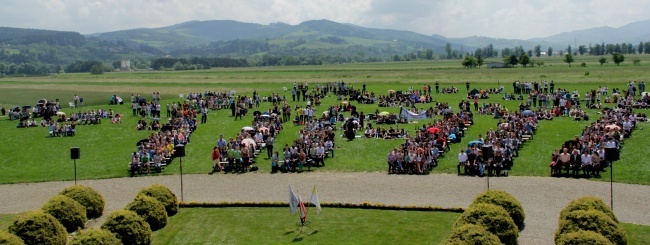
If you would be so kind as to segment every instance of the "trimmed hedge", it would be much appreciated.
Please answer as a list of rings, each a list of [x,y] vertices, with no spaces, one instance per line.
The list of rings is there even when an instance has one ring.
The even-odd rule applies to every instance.
[[[133,211],[145,220],[150,226],[153,231],[160,229],[166,226],[168,217],[164,206],[157,200],[155,198],[143,195],[137,195],[134,201],[127,205],[126,209]]]
[[[471,206],[463,213],[455,223],[454,228],[458,228],[466,224],[474,224],[481,225],[487,228],[489,232],[499,237],[500,241],[505,244],[517,244],[518,230],[516,225],[505,209],[496,205],[483,203],[479,203]]]
[[[86,211],[87,218],[91,219],[96,218],[102,216],[104,209],[105,205],[105,201],[103,197],[96,191],[92,188],[80,185],[70,186],[66,188],[59,194],[67,196],[73,199],[78,202],[85,207]]]
[[[173,216],[178,212],[179,202],[177,198],[165,185],[155,184],[143,189],[137,195],[144,195],[152,197],[156,199],[164,206],[168,216]]]
[[[627,244],[627,237],[623,229],[613,220],[607,215],[602,212],[595,210],[577,210],[567,214],[563,220],[560,220],[558,229],[555,236],[555,241],[558,242],[560,237],[564,234],[582,230],[593,231],[602,235],[614,244],[621,245]]]
[[[586,196],[574,200],[570,203],[561,211],[560,216],[560,220],[565,219],[566,215],[571,212],[577,210],[597,210],[602,212],[607,215],[616,222],[618,222],[616,217],[611,208],[604,203],[600,198],[592,196]]]
[[[520,231],[524,226],[525,214],[522,206],[518,200],[513,196],[503,191],[495,190],[490,190],[479,195],[474,199],[473,204],[483,203],[492,204],[499,206],[505,209],[513,220],[517,226]]]
[[[143,245],[147,245],[151,243],[152,231],[148,223],[134,212],[129,210],[119,210],[111,213],[108,217],[106,221],[102,224],[101,228],[109,231],[115,234],[118,239],[120,239],[123,244]]]
[[[53,216],[66,228],[67,232],[72,232],[84,228],[87,221],[86,211],[85,207],[80,204],[76,201],[69,197],[62,195],[57,195],[44,204],[42,208],[43,211]]]
[[[593,245],[613,245],[613,243],[611,242],[601,234],[591,231],[580,230],[578,231],[562,234],[555,244],[560,245],[582,245],[586,244]]]
[[[24,245],[24,242],[19,237],[15,235],[10,233],[3,230],[0,230],[0,244],[7,245]]]
[[[82,230],[72,238],[69,245],[122,245],[121,241],[111,232],[106,230],[98,229],[90,228],[92,229]]]
[[[469,244],[492,245],[501,245],[499,238],[495,235],[489,232],[485,227],[481,225],[469,224],[465,224],[465,225],[452,229],[452,233],[448,239],[442,242],[443,245],[464,245]]]
[[[45,245],[65,245],[67,241],[67,232],[63,225],[55,218],[51,215],[46,213],[41,210],[35,211],[28,211],[17,217],[13,224],[8,228],[9,232],[14,234],[23,240],[24,244]]]

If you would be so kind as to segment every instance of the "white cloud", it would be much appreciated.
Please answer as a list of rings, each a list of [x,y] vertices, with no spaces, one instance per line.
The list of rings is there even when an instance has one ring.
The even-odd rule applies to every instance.
[[[450,37],[462,37],[474,35],[505,38],[527,38],[552,35],[562,32],[601,26],[617,27],[635,21],[647,19],[650,11],[650,0],[620,0],[616,1],[602,0],[511,0],[493,1],[471,0],[462,1],[450,0],[431,1],[427,0],[322,0],[312,1],[290,0],[197,0],[190,1],[172,0],[23,0],[19,1],[6,1],[0,9],[0,25],[14,27],[76,31],[83,33],[93,33],[145,27],[160,27],[192,20],[230,19],[239,21],[266,24],[276,22],[298,24],[306,20],[325,19],[362,26],[415,31],[424,34],[439,34]]]

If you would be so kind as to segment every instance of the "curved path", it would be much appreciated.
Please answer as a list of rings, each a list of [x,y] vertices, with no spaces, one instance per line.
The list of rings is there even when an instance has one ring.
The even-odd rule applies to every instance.
[[[422,176],[400,175],[388,175],[384,173],[352,173],[314,172],[298,174],[269,174],[265,173],[184,175],[184,201],[210,202],[227,201],[288,201],[288,184],[291,183],[296,191],[306,198],[310,195],[313,185],[317,186],[321,202],[348,202],[352,203],[375,202],[386,204],[452,207],[467,207],[476,195],[486,190],[486,178],[466,177],[444,174],[438,174]],[[519,244],[552,244],[560,210],[572,200],[581,196],[590,195],[598,196],[606,202],[610,200],[610,183],[579,179],[511,176],[503,178],[490,178],[490,188],[507,191],[515,196],[523,205],[526,216],[526,228],[520,233]],[[92,180],[82,180],[77,183],[96,188],[106,199],[107,203],[105,213],[124,208],[141,188],[156,183],[164,184],[180,197],[180,175]],[[51,197],[73,183],[69,181],[55,182],[0,185],[0,213],[15,213],[39,208]],[[614,183],[614,211],[621,222],[650,225],[650,186]],[[92,225],[97,226],[103,220],[98,220]]]

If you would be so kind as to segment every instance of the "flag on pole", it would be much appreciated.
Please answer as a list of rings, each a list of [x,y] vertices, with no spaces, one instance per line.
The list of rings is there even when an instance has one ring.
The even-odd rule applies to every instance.
[[[300,217],[301,223],[305,224],[307,217],[307,213],[306,208],[300,197],[301,196],[298,196],[299,200],[300,213]]]
[[[321,211],[321,207],[319,202],[318,195],[316,190],[316,186],[314,186],[312,194],[310,200],[311,203],[315,205],[317,212],[318,215]]]
[[[292,188],[290,184],[289,185],[289,197],[290,213],[295,213],[301,202],[300,199],[295,193]]]

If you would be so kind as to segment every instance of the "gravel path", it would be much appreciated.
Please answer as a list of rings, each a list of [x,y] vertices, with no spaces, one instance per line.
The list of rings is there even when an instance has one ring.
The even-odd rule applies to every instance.
[[[387,175],[383,173],[348,173],[314,172],[299,174],[271,174],[263,173],[199,175],[184,175],[184,200],[202,202],[235,201],[288,201],[287,192],[289,182],[301,194],[308,198],[314,184],[318,187],[320,202],[342,202],[359,203],[368,201],[389,204],[452,207],[467,207],[476,195],[486,190],[486,178],[466,177],[444,174],[421,176],[399,175]],[[552,244],[560,210],[572,200],[585,195],[593,195],[602,198],[605,202],[609,202],[609,183],[579,179],[511,176],[504,178],[490,178],[490,188],[509,192],[522,203],[526,216],[526,228],[520,233],[519,244]],[[82,180],[77,183],[93,187],[107,199],[105,214],[124,208],[141,188],[156,183],[164,184],[180,197],[180,175],[113,179],[91,180]],[[51,197],[73,182],[55,182],[0,185],[0,213],[15,213],[39,208]],[[614,210],[620,221],[645,225],[650,225],[650,186],[614,183]],[[95,220],[91,226],[98,226],[103,220]]]

